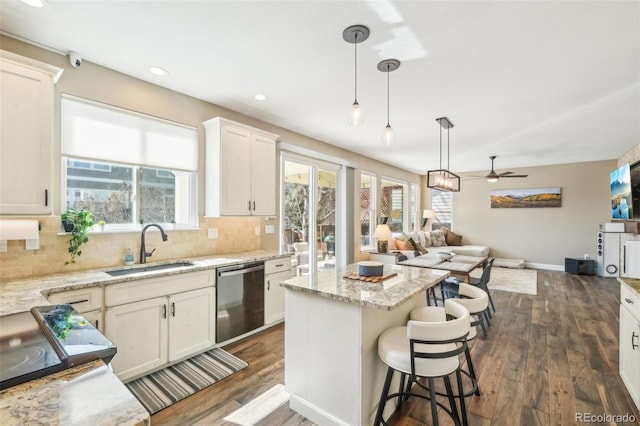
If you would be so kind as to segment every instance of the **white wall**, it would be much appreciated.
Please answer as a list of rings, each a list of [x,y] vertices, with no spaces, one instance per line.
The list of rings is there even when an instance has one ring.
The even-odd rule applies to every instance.
[[[460,192],[454,194],[454,231],[463,235],[463,243],[489,245],[493,256],[501,258],[518,258],[539,267],[564,269],[564,257],[582,257],[585,253],[596,259],[596,235],[599,223],[609,221],[610,212],[609,173],[617,167],[617,160],[602,161],[513,169],[517,174],[529,174],[528,178],[503,179],[491,185],[483,179],[470,179],[469,176],[487,173],[464,173]],[[494,189],[535,188],[542,187],[562,187],[562,206],[558,208],[520,208],[502,209],[490,207],[490,191]]]

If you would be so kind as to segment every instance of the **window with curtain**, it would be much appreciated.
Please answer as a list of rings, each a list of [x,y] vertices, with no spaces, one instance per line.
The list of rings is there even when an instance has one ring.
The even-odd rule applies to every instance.
[[[102,220],[107,223],[107,229],[131,228],[140,223],[174,224],[179,227],[197,227],[196,200],[197,159],[197,129],[181,124],[91,101],[65,95],[62,99],[61,153],[63,162],[64,193],[63,208],[89,209],[93,214],[95,222]]]
[[[436,217],[430,221],[432,230],[436,230],[445,227],[451,230],[452,229],[453,211],[453,193],[451,192],[442,191],[431,189],[431,197],[432,209],[435,211]]]
[[[376,178],[375,174],[361,171],[360,186],[360,242],[361,250],[373,249],[373,242],[372,238],[377,224],[376,219]]]

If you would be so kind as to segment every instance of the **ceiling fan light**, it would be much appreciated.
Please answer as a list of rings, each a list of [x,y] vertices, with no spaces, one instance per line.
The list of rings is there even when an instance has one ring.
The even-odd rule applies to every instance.
[[[486,180],[490,183],[494,183],[498,181],[500,179],[496,176],[487,176]]]
[[[387,146],[391,145],[394,141],[395,137],[394,132],[390,124],[389,125],[388,123],[383,132],[382,139],[382,144],[386,146]]]
[[[348,118],[348,122],[350,126],[357,127],[364,123],[364,115],[362,110],[358,102],[354,101]]]

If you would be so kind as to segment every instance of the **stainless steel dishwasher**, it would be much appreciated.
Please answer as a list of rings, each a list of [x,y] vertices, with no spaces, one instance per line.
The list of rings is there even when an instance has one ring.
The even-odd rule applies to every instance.
[[[216,296],[216,342],[221,343],[260,327],[264,325],[264,262],[217,268]]]

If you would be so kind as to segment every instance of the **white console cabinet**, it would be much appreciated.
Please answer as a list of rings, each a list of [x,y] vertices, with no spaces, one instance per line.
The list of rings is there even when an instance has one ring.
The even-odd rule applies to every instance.
[[[273,134],[222,118],[217,117],[203,123],[206,131],[206,153],[205,215],[214,217],[223,216],[273,216],[276,212],[276,150],[275,146],[278,135]]]
[[[637,407],[640,409],[640,295],[625,283],[621,283],[620,304],[619,367],[619,373]]]
[[[0,107],[0,152],[0,179],[2,186],[0,193],[0,214],[21,214],[48,215],[52,213],[52,164],[54,85],[62,73],[62,69],[5,51],[0,50],[0,85],[2,92]]]
[[[196,272],[132,281],[110,285],[105,288],[105,334],[119,349],[112,362],[113,369],[121,380],[125,381],[144,374],[165,364],[180,360],[213,346],[215,342],[215,293],[213,285],[215,273],[208,271]]]

